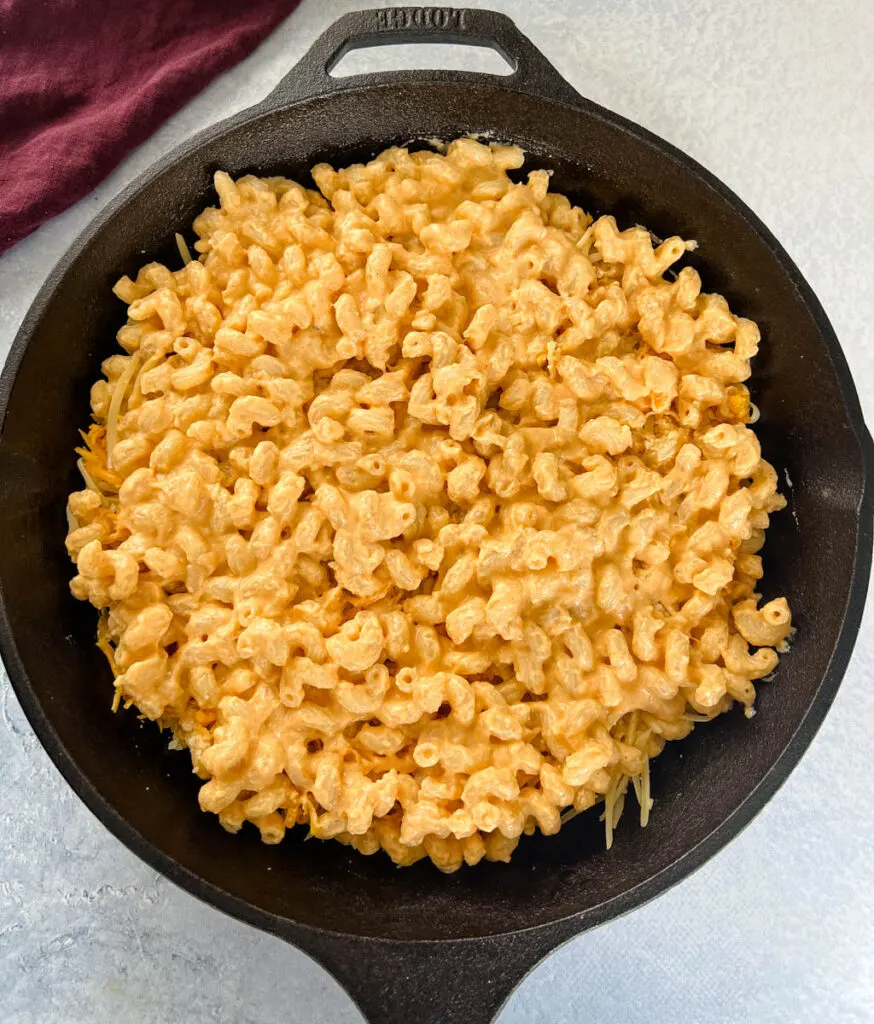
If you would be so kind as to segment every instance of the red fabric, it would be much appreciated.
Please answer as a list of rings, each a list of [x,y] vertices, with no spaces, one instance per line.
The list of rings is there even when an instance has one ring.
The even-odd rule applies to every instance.
[[[0,252],[85,195],[117,166],[121,159],[220,73],[246,57],[294,8],[300,0],[0,0]]]

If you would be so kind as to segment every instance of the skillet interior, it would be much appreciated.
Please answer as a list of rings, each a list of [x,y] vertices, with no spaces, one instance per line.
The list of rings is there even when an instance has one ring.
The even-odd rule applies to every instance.
[[[839,643],[845,615],[857,624],[865,589],[852,581],[867,579],[871,522],[857,514],[865,486],[859,408],[841,355],[831,357],[823,339],[834,339],[817,303],[749,220],[684,158],[588,103],[578,109],[478,82],[435,78],[407,82],[402,91],[382,87],[358,88],[245,117],[209,133],[117,205],[73,255],[23,327],[18,345],[30,339],[11,389],[0,450],[0,577],[5,615],[0,631],[11,676],[30,718],[80,795],[135,851],[205,898],[276,931],[284,920],[333,931],[402,939],[466,937],[502,933],[579,914],[599,920],[635,903],[664,884],[652,879],[688,855],[684,871],[730,839],[786,775],[826,711],[848,657],[854,629]],[[234,838],[198,809],[188,754],[168,754],[154,726],[129,713],[109,714],[110,673],[93,644],[95,614],[68,595],[70,567],[63,548],[65,495],[78,483],[71,451],[88,416],[87,389],[112,346],[124,309],[108,292],[114,280],[152,258],[174,260],[173,239],[211,199],[212,171],[283,173],[301,180],[319,159],[343,165],[412,139],[456,137],[473,131],[520,144],[529,152],[529,166],[554,168],[553,186],[593,212],[614,212],[622,227],[641,222],[662,237],[676,232],[700,242],[690,261],[701,271],[706,289],[725,293],[735,310],[760,322],[765,343],[754,365],[753,396],[764,414],[759,429],[766,458],[791,476],[790,509],[774,518],[766,552],[766,596],[788,594],[800,632],[772,683],[760,686],[759,713],[750,723],[734,712],[665,751],[652,772],[656,805],[648,829],[640,830],[630,809],[608,854],[596,813],[584,814],[555,837],[525,840],[510,865],[483,865],[444,878],[426,863],[398,872],[384,857],[364,858],[335,844],[289,838],[279,847],[263,847],[251,828]],[[795,749],[774,768],[795,735]]]

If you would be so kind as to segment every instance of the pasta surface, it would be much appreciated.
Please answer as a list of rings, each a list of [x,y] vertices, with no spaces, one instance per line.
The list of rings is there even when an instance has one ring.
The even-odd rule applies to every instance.
[[[695,269],[670,270],[692,244],[592,217],[548,189],[549,173],[534,170],[521,185],[507,175],[524,163],[521,150],[460,139],[441,152],[390,149],[366,165],[312,169],[317,192],[283,178],[214,177],[220,204],[196,218],[195,258],[176,271],[154,262],[114,287],[129,316],[91,394],[93,422],[79,456],[85,488],[69,495],[67,548],[76,566],[71,593],[101,610],[98,639],[114,670],[116,699],[171,730],[203,781],[199,804],[233,832],[251,821],[270,844],[296,824],[406,866],[426,856],[445,872],[487,858],[506,861],[524,833],[556,833],[566,818],[603,800],[609,840],[630,783],[646,820],[650,807],[648,764],[664,745],[740,702],[751,715],[757,680],[773,672],[792,625],[785,598],[761,604],[761,550],[770,514],[786,505],[750,425],[757,416],[745,386],[760,339],[756,324],[733,314],[722,296],[704,293]]]

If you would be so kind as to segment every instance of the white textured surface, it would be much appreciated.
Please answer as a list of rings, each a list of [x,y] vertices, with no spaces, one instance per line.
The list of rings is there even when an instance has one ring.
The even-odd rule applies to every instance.
[[[874,286],[874,195],[871,191],[874,7],[869,0],[781,0],[753,5],[741,0],[493,0],[487,5],[507,11],[580,92],[648,127],[696,157],[736,190],[774,230],[818,293],[839,334],[861,391],[868,421],[874,423]],[[526,980],[500,1017],[501,1024],[617,1021],[621,1024],[796,1024],[809,1021],[861,1024],[874,1020],[874,883],[870,871],[874,834],[870,787],[874,709],[874,622],[869,605],[857,650],[834,709],[801,766],[753,825],[714,861],[656,903],[570,943]],[[4,679],[0,685],[0,1019],[11,1024],[202,1024],[354,1024],[361,1016],[337,985],[302,953],[194,901],[134,858],[74,798],[37,743]],[[262,97],[333,17],[363,5],[363,0],[306,0],[288,22],[246,63],[217,81],[129,158],[99,190],[0,259],[0,345],[5,353],[21,318],[50,267],[99,208],[142,169],[195,131]],[[391,66],[388,53],[355,56],[356,70]],[[479,53],[473,67],[495,67]],[[414,57],[427,67],[429,50]]]

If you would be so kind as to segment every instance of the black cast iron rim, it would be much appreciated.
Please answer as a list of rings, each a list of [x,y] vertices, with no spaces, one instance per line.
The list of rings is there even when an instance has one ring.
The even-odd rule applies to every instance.
[[[871,567],[874,532],[874,444],[866,429],[853,380],[836,336],[818,299],[784,249],[763,223],[727,186],[685,153],[637,125],[581,97],[569,100],[570,87],[553,72],[564,89],[532,89],[528,82],[517,88],[556,104],[586,112],[622,132],[631,133],[668,158],[675,159],[728,202],[769,247],[812,316],[835,371],[864,461],[864,493],[859,508],[855,570],[846,600],[843,624],[829,666],[797,729],[758,785],[714,831],[663,869],[637,885],[586,910],[555,917],[552,921],[495,932],[491,937],[530,935],[563,926],[557,942],[631,911],[671,888],[717,853],[745,828],[785,781],[813,739],[833,701],[852,654],[863,613]],[[306,947],[306,936],[328,939],[361,939],[357,934],[323,929],[266,911],[206,881],[147,840],[103,797],[66,749],[33,691],[12,632],[7,607],[10,597],[0,588],[0,651],[15,693],[39,741],[71,788],[113,835],[142,860],[188,892],[229,915]],[[0,433],[5,422],[10,395],[33,329],[43,315],[69,266],[108,223],[155,177],[211,140],[268,111],[287,110],[320,94],[291,90],[291,98],[275,99],[291,76],[267,100],[197,134],[150,167],[107,205],[58,262],[37,295],[16,335],[0,379]],[[439,84],[465,77],[465,72],[407,72],[357,76],[332,83],[329,89],[372,90],[385,82],[413,81]],[[488,11],[469,11],[489,27],[488,40],[505,52],[495,38],[497,24],[523,38],[508,19]],[[337,43],[353,20],[378,15],[374,10],[341,18],[319,41]],[[511,77],[467,74],[468,78],[512,92],[517,91]],[[459,937],[446,939],[403,940],[404,944],[482,943],[489,936]],[[319,42],[297,67],[309,71]],[[366,941],[395,946],[402,941],[371,936]],[[346,51],[335,44],[328,68]],[[422,39],[421,33],[406,31],[405,38]],[[456,41],[473,42],[455,33]]]

